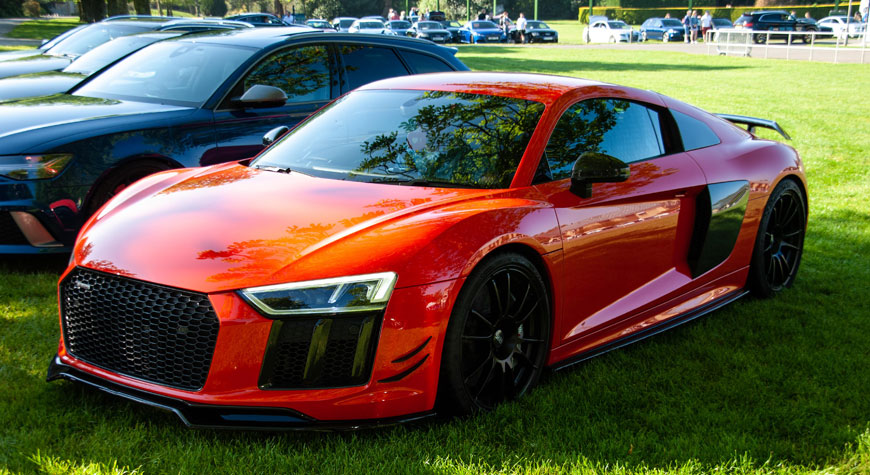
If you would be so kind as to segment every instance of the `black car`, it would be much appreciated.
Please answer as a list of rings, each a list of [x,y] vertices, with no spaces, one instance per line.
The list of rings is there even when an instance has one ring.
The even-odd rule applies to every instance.
[[[460,43],[460,32],[462,25],[458,21],[452,20],[442,20],[444,21],[439,21],[444,29],[445,29],[451,33],[451,42]]]
[[[288,26],[288,24],[278,17],[274,15],[266,13],[257,13],[253,14],[243,14],[230,16],[224,18],[227,20],[240,21],[245,22],[257,27],[281,27]]]
[[[815,24],[798,22],[795,18],[791,17],[788,12],[781,10],[774,11],[748,11],[743,13],[743,15],[734,22],[734,27],[740,29],[749,29],[758,32],[753,34],[752,38],[755,43],[764,43],[771,39],[780,39],[789,42],[795,39],[799,39],[804,42],[810,42],[810,35],[793,37],[787,34],[775,34],[771,32],[817,31]]]
[[[416,38],[429,40],[438,43],[446,43],[451,41],[452,35],[449,31],[445,29],[440,22],[432,21],[418,21],[407,31],[407,35]]]
[[[151,31],[206,31],[214,29],[239,28],[239,23],[218,20],[184,19],[169,17],[152,17],[118,16],[88,25],[59,41],[48,49],[34,50],[27,55],[16,57],[0,58],[0,78],[47,71],[57,71],[62,70],[83,54],[114,39],[133,34]]]
[[[160,170],[204,165],[252,157],[263,148],[263,135],[279,126],[291,127],[331,100],[359,86],[385,77],[468,69],[454,57],[455,50],[411,38],[325,32],[308,28],[291,27],[240,30],[180,37],[153,43],[89,78],[69,93],[1,102],[0,111],[0,254],[68,251],[81,224],[106,201],[134,181]]]
[[[550,43],[558,43],[558,32],[550,27],[545,22],[536,20],[527,20],[525,31],[526,41],[529,43],[543,42]],[[512,31],[512,35],[517,35],[516,30]],[[514,37],[514,42],[519,41],[519,38]]]

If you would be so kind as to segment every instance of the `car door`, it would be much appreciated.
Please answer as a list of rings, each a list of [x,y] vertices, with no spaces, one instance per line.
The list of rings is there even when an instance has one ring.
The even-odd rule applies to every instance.
[[[562,297],[555,344],[565,344],[613,324],[678,294],[692,280],[687,264],[689,243],[693,230],[695,197],[705,188],[705,176],[692,158],[684,152],[672,118],[655,96],[648,95],[649,102],[630,101],[616,97],[588,99],[574,104],[563,114],[551,135],[539,168],[536,187],[554,204],[563,242],[563,261],[560,293]],[[630,177],[622,183],[595,183],[590,197],[582,198],[571,191],[571,170],[576,159],[585,152],[604,153],[618,158],[630,166]]]
[[[262,138],[265,133],[278,126],[292,127],[327,103],[339,93],[333,48],[327,43],[310,43],[288,47],[270,53],[248,71],[244,75],[214,112],[216,135],[219,144],[216,152],[202,158],[203,165],[253,157],[263,148]],[[254,85],[265,85],[279,88],[288,96],[284,105],[265,107],[243,107],[236,100]]]

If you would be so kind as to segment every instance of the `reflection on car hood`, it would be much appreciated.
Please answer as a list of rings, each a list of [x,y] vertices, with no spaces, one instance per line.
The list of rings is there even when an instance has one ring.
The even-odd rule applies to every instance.
[[[64,57],[58,57],[40,54],[15,58],[4,61],[0,61],[0,78],[32,73],[47,71],[61,70],[66,67],[71,63],[72,59]]]
[[[42,53],[38,50],[32,49],[27,49],[27,50],[0,52],[0,61],[5,61],[9,60],[29,56]]]
[[[51,95],[0,102],[0,136],[2,153],[21,153],[26,151],[20,146],[11,146],[9,142],[18,135],[28,133],[41,136],[43,141],[47,141],[51,132],[46,128],[56,128],[71,124],[79,124],[83,122],[95,122],[101,119],[168,111],[190,109],[184,107],[128,101],[114,100],[64,94]]]
[[[87,77],[82,74],[50,71],[23,75],[0,79],[0,100],[31,97],[62,93],[67,91]]]
[[[118,195],[82,231],[76,250],[80,265],[172,286],[185,288],[194,282],[198,291],[210,292],[325,277],[322,270],[328,263],[345,262],[347,272],[361,272],[350,268],[353,261],[393,262],[393,269],[366,268],[363,273],[397,269],[407,257],[400,249],[414,245],[412,234],[418,238],[432,239],[436,233],[419,231],[424,225],[416,223],[418,231],[403,233],[402,242],[386,242],[367,233],[377,233],[381,225],[454,201],[488,194],[482,190],[429,188],[354,182],[312,177],[297,172],[283,173],[255,169],[236,164],[184,171],[172,171],[145,179]],[[352,240],[366,233],[368,238]]]

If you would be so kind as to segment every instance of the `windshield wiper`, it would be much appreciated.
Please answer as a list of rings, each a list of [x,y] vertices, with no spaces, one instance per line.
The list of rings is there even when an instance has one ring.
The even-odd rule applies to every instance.
[[[292,171],[289,167],[267,166],[257,166],[256,169],[275,172],[280,173],[288,174],[292,172]]]
[[[469,184],[457,183],[448,181],[417,178],[416,179],[400,180],[391,180],[385,181],[385,183],[396,184],[406,186],[440,187],[447,188],[479,188],[479,186]]]

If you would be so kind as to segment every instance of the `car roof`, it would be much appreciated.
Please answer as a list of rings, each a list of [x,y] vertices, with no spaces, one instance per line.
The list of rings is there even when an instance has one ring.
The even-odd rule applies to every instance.
[[[605,86],[609,88],[617,86],[596,81],[562,76],[526,73],[484,72],[451,72],[414,75],[381,80],[360,87],[361,90],[403,89],[441,91],[467,93],[483,93],[500,96],[521,98],[546,104],[550,104],[567,93],[580,89]]]

